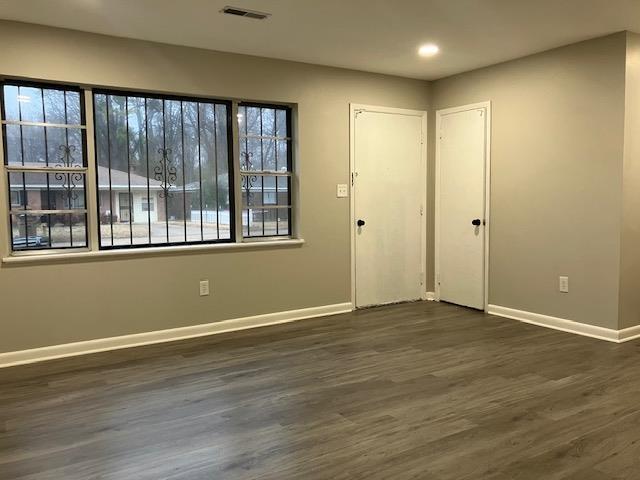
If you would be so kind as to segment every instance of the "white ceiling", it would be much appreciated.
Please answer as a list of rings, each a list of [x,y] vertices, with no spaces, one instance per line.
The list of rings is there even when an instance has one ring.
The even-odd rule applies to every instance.
[[[69,28],[97,33],[319,64],[425,79],[435,79],[582,40],[622,30],[640,31],[640,0],[55,0],[0,0],[0,18]],[[218,12],[225,4],[273,13],[268,20],[260,21],[223,15]],[[418,45],[432,41],[441,47],[441,54],[429,59],[417,57]]]

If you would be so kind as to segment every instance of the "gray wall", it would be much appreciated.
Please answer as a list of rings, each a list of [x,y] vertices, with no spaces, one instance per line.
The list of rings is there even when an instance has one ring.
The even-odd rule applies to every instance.
[[[146,256],[25,266],[0,266],[1,319],[0,352],[204,323],[257,314],[346,302],[350,300],[349,200],[335,198],[335,184],[349,182],[349,102],[430,110],[430,192],[433,196],[434,136],[434,110],[491,99],[493,108],[490,303],[612,328],[618,328],[618,299],[623,324],[637,323],[636,285],[640,285],[640,267],[620,276],[620,265],[635,259],[632,248],[640,235],[633,222],[640,214],[633,192],[640,179],[636,164],[638,146],[624,135],[624,126],[634,129],[639,119],[625,113],[625,62],[637,57],[637,37],[619,34],[584,42],[430,83],[346,70],[144,42],[9,22],[0,22],[0,75],[163,92],[296,103],[298,107],[301,233],[307,244],[294,248]],[[428,216],[428,289],[433,291],[433,201]],[[212,296],[199,298],[197,284],[202,277],[211,279]],[[560,274],[570,275],[570,294],[560,294],[556,285]],[[627,83],[627,107],[638,99]],[[0,222],[0,238],[6,239],[6,222]],[[626,178],[623,203],[623,153]],[[629,68],[627,76],[639,75]]]
[[[130,258],[46,265],[0,267],[1,323],[0,352],[119,335],[205,323],[231,318],[346,302],[350,301],[349,200],[336,198],[336,184],[349,182],[349,102],[425,110],[430,106],[426,82],[317,66],[144,42],[9,22],[0,22],[0,74],[87,84],[189,94],[296,103],[298,107],[300,192],[301,233],[307,244],[298,248]],[[209,277],[212,290],[211,297],[198,297],[198,280]],[[6,237],[6,222],[1,221],[0,233],[3,243]]]
[[[623,133],[625,98],[625,57],[626,33],[621,33],[572,45],[433,82],[433,110],[488,100],[492,101],[492,150],[489,300],[491,304],[559,317],[610,328],[618,328],[618,296],[621,216]],[[570,294],[558,293],[558,275],[570,276]],[[434,113],[431,112],[431,173],[434,161]]]

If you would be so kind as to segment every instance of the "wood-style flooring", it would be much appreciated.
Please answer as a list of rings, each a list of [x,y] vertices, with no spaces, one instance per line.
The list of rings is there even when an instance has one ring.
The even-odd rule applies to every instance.
[[[104,353],[0,370],[0,480],[164,480],[315,479],[552,480],[640,479],[640,341],[619,345],[525,324],[442,303],[422,302],[364,310],[337,316],[153,346]]]

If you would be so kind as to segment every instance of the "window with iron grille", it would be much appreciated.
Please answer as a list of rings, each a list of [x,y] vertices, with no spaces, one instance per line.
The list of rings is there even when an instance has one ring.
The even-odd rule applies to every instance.
[[[221,101],[96,90],[94,94],[94,106],[100,248],[128,248],[132,247],[225,242],[233,240],[234,221],[231,142],[230,103]]]
[[[86,132],[83,91],[74,87],[6,81],[2,83],[1,115],[4,149],[4,165],[8,180],[9,202],[10,238],[13,251],[81,248],[88,246],[86,198],[85,193],[87,164],[86,151]]]
[[[242,200],[242,230],[244,238],[280,236],[291,236],[292,228],[292,206],[291,195],[292,185],[291,108],[282,106],[248,103],[240,103],[238,109],[238,122]]]

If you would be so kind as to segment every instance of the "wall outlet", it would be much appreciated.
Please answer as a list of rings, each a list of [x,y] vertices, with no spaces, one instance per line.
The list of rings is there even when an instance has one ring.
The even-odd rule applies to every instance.
[[[563,293],[568,293],[569,291],[569,280],[568,276],[560,276],[559,279],[559,291]]]
[[[346,184],[337,184],[337,198],[344,198],[348,197],[348,185]]]
[[[200,296],[208,296],[209,294],[209,281],[207,280],[201,280],[199,284],[199,288]]]

